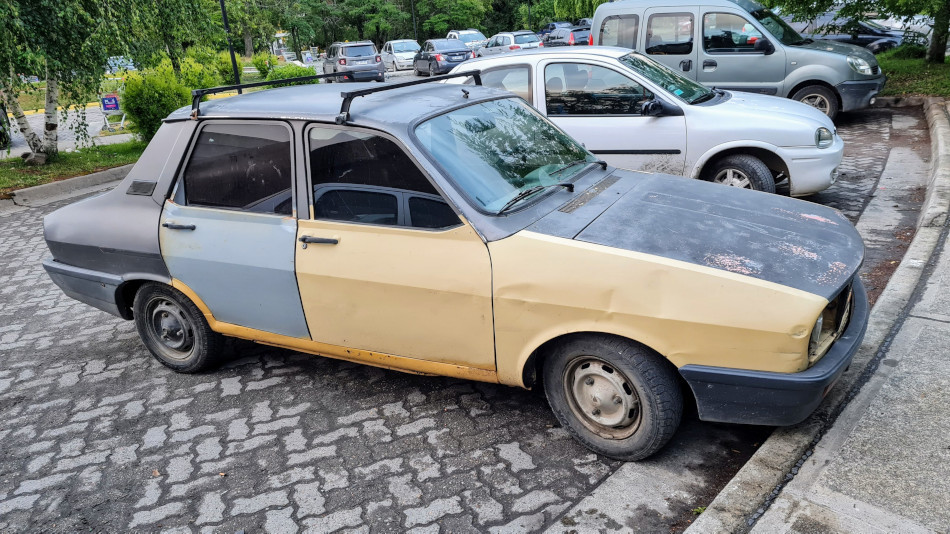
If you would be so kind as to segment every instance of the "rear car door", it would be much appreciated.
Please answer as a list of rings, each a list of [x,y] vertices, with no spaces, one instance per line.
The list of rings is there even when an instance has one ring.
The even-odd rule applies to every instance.
[[[294,267],[294,254],[297,225],[293,215],[293,134],[288,124],[271,121],[211,121],[204,121],[195,137],[171,199],[166,200],[160,220],[159,235],[162,255],[172,277],[188,286],[208,307],[216,320],[232,324],[292,337],[307,338],[309,334],[301,305]]]
[[[697,80],[697,47],[695,43],[696,27],[696,21],[698,10],[696,6],[679,6],[675,8],[652,8],[645,11],[646,29],[643,33],[643,50],[655,60],[664,64],[688,78]]]
[[[786,56],[784,46],[774,46],[774,53],[767,55],[762,51],[755,50],[755,43],[769,35],[755,22],[746,17],[735,12],[728,12],[721,8],[711,9],[703,13],[702,22],[702,45],[699,53],[701,64],[697,72],[697,81],[706,85],[726,89],[775,95],[784,94],[783,90],[786,73]]]

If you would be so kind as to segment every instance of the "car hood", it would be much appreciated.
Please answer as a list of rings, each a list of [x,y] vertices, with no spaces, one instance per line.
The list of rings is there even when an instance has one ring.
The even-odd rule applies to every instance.
[[[816,108],[800,102],[785,98],[746,92],[735,92],[729,91],[731,97],[717,104],[706,106],[693,106],[697,109],[713,110],[724,115],[724,119],[728,119],[730,124],[737,125],[742,124],[740,118],[753,121],[749,125],[759,125],[764,117],[768,117],[767,122],[775,128],[784,130],[797,124],[804,124],[811,128],[810,134],[814,135],[814,127],[823,126],[833,131],[835,127],[830,118]]]
[[[417,55],[417,52],[394,52],[393,55],[398,58],[403,60],[412,59]]]
[[[797,47],[824,51],[844,55],[850,55],[857,56],[869,62],[872,66],[878,64],[873,53],[866,49],[855,45],[830,40],[818,39],[814,39],[812,42],[799,45]]]
[[[616,170],[604,179],[527,228],[532,231],[630,251],[653,255],[730,272],[806,291],[831,300],[849,283],[863,262],[864,244],[856,229],[840,212],[827,207],[778,195],[734,188],[685,178],[621,170]]]

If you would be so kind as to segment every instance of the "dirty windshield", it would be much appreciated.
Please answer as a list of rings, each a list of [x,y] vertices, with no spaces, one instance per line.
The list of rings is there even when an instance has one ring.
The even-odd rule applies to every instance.
[[[420,49],[420,45],[415,42],[397,42],[392,45],[393,50],[395,53],[410,52],[415,52]]]
[[[416,127],[415,134],[420,144],[446,171],[449,176],[481,210],[492,213],[502,212],[504,207],[520,207],[544,196],[544,187],[569,181],[598,159],[542,117],[521,99],[507,98],[472,105],[446,113],[428,120]],[[506,206],[520,195],[524,195],[517,206]],[[536,194],[524,194],[529,190],[536,190]]]
[[[681,100],[689,104],[700,102],[709,98],[712,92],[703,86],[678,74],[669,68],[638,53],[632,53],[621,57],[619,61],[661,87]]]

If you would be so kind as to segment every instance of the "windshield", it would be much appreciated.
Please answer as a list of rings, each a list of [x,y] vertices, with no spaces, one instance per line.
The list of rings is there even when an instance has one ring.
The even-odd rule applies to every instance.
[[[348,57],[368,56],[376,54],[375,46],[371,45],[356,45],[352,46],[341,47],[341,55]]]
[[[415,42],[398,42],[392,44],[393,52],[399,53],[404,52],[415,52],[420,49],[420,45]]]
[[[467,49],[463,42],[457,39],[443,39],[439,40],[432,40],[433,45],[436,50],[465,50]]]
[[[446,171],[448,175],[480,210],[496,213],[521,192],[534,187],[552,185],[569,180],[588,166],[584,164],[598,159],[541,116],[525,102],[517,98],[506,98],[472,105],[446,113],[428,120],[416,127],[415,134],[421,145]],[[544,195],[538,194],[525,198],[521,205]]]
[[[620,62],[669,92],[684,102],[690,104],[708,97],[712,92],[703,86],[682,76],[665,66],[638,53],[634,52],[619,58]]]
[[[518,34],[514,35],[516,45],[517,44],[523,44],[528,43],[539,42],[540,38],[535,34]]]
[[[466,33],[460,34],[458,38],[465,43],[468,43],[474,41],[481,41],[486,40],[485,36],[479,32],[473,32],[471,33]]]
[[[773,36],[782,43],[786,45],[799,45],[805,43],[806,39],[779,17],[766,8],[761,8],[750,12],[753,17],[760,22],[765,29]]]

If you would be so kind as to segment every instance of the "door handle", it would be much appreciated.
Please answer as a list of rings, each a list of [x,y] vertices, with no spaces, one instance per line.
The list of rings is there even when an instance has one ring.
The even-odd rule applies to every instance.
[[[193,224],[178,224],[171,222],[166,222],[162,224],[163,227],[174,230],[195,230],[196,226]]]
[[[326,244],[335,245],[339,243],[339,239],[335,238],[324,238],[308,236],[303,236],[298,239],[301,243],[308,244]]]
[[[704,60],[703,63],[703,68],[705,69],[709,68],[710,69],[715,69],[718,65],[716,61],[712,60]]]
[[[692,60],[682,60],[679,64],[680,68],[685,72],[689,72],[691,70],[692,64]]]

